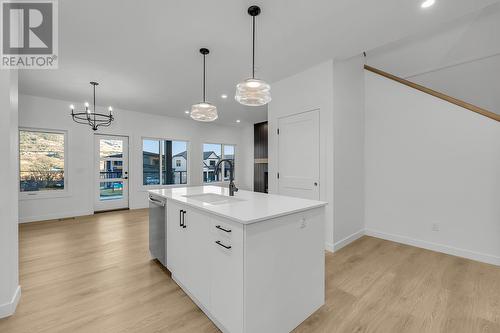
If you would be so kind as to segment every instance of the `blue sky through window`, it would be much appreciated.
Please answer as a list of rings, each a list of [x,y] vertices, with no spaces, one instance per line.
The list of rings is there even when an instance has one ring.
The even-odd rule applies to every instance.
[[[143,141],[143,151],[153,153],[159,154],[159,140],[150,140],[146,139],[144,140]],[[187,150],[187,142],[183,141],[172,141],[172,154],[175,155],[179,153],[183,152]]]

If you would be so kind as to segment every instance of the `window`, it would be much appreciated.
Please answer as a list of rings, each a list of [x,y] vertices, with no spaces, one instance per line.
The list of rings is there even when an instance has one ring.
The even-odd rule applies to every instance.
[[[155,139],[143,139],[143,185],[166,185],[187,184],[187,149],[188,143],[184,141],[163,140]]]
[[[19,130],[19,149],[20,171],[20,192],[50,192],[54,193],[65,190],[66,186],[65,179],[65,145],[66,137],[65,132],[36,130]]]
[[[206,183],[217,182],[221,181],[220,177],[221,173],[224,175],[223,180],[225,181],[229,181],[229,176],[230,174],[228,165],[225,164],[221,165],[221,169],[219,173],[216,173],[215,170],[217,163],[222,159],[231,159],[234,164],[235,156],[235,145],[215,144],[203,144],[203,181]]]

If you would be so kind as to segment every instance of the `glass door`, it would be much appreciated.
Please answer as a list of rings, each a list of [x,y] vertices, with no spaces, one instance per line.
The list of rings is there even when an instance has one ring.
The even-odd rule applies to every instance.
[[[94,211],[102,211],[128,208],[129,203],[128,196],[128,137],[103,135],[95,134],[95,166],[96,178]]]

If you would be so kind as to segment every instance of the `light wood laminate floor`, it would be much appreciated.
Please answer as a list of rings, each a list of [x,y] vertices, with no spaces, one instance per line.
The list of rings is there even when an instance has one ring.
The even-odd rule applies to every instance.
[[[147,210],[137,210],[101,214],[69,220],[28,224],[20,226],[20,280],[22,287],[22,297],[15,316],[0,320],[0,332],[71,332],[219,332],[216,328],[172,280],[166,271],[149,258]],[[493,266],[369,237],[364,237],[336,253],[326,255],[326,304],[298,328],[295,332],[448,332],[453,333],[500,332],[500,268]]]

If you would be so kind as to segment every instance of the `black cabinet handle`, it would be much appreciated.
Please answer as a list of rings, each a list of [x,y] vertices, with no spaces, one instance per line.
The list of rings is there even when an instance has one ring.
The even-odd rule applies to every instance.
[[[231,233],[233,231],[230,229],[226,229],[222,227],[219,225],[217,225],[216,228],[223,231],[227,233]]]
[[[215,243],[222,247],[226,249],[230,249],[232,248],[231,246],[227,246],[222,243],[219,241],[215,241]]]
[[[185,212],[183,209],[182,214],[183,228],[187,228],[187,226],[185,222],[185,218],[186,210]]]
[[[183,227],[182,218],[182,214],[183,210],[180,210],[179,213],[179,223],[180,227]]]

